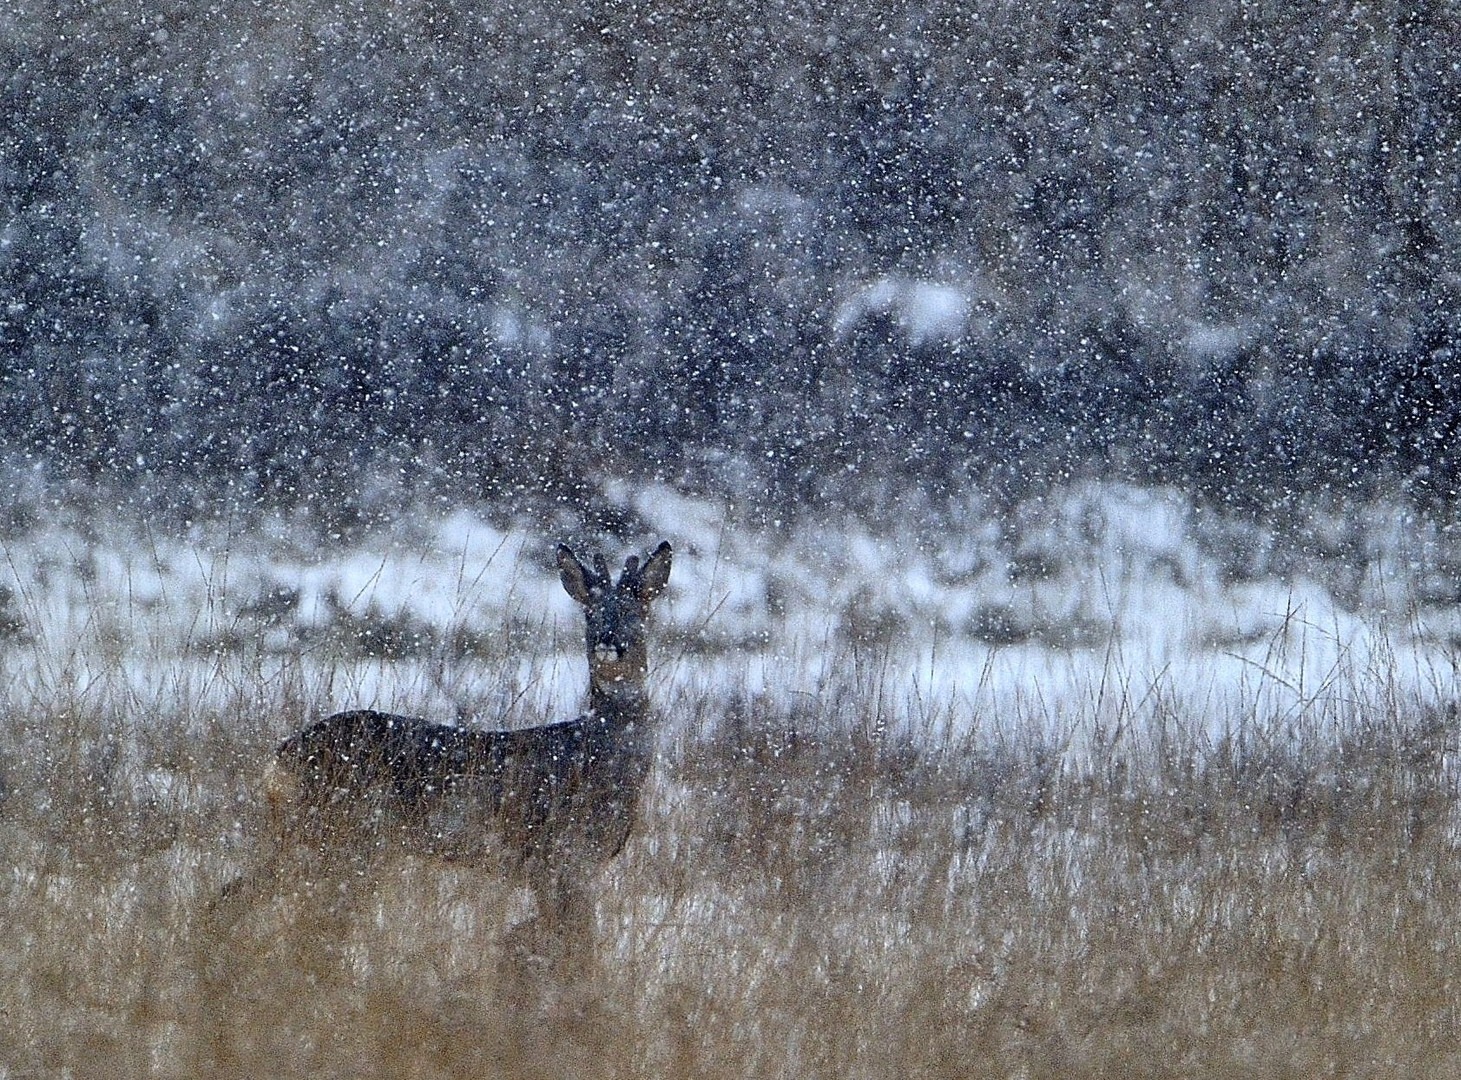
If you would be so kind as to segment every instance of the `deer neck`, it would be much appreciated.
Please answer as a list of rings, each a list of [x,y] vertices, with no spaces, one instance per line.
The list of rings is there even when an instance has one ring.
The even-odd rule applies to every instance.
[[[642,681],[605,681],[591,679],[589,704],[591,712],[611,725],[626,727],[644,719],[648,712],[648,698]]]

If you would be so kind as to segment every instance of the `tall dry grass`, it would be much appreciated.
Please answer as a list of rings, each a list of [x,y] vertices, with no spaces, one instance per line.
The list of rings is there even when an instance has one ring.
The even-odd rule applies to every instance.
[[[850,656],[825,695],[788,710],[743,694],[690,694],[662,703],[673,718],[635,840],[597,884],[596,923],[565,931],[555,950],[525,958],[515,946],[533,903],[486,865],[417,857],[386,828],[371,856],[337,860],[298,850],[280,860],[273,890],[222,920],[213,905],[223,884],[262,855],[254,786],[274,740],[317,708],[311,680],[220,657],[216,676],[236,694],[138,696],[40,678],[0,726],[0,919],[0,1076],[569,1077],[1109,1077],[1450,1076],[1461,1074],[1461,864],[1457,857],[1458,713],[1409,703],[1376,672],[1351,672],[1298,712],[1237,711],[1221,732],[1191,724],[1175,695],[1145,694],[1141,711],[959,716],[956,702],[923,730],[885,723],[881,708],[898,693]]]

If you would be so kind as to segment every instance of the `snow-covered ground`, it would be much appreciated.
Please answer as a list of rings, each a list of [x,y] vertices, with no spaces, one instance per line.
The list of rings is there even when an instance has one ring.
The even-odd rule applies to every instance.
[[[644,546],[667,537],[676,548],[671,593],[662,607],[655,651],[657,694],[673,717],[680,695],[753,698],[787,713],[826,693],[875,695],[880,718],[921,729],[995,722],[1047,723],[1057,731],[1170,716],[1217,731],[1255,715],[1320,723],[1392,697],[1408,702],[1450,700],[1455,691],[1457,608],[1434,583],[1446,564],[1407,521],[1371,523],[1342,573],[1316,560],[1314,572],[1263,573],[1261,551],[1276,541],[1259,528],[1213,527],[1177,492],[1074,485],[999,520],[971,504],[968,527],[875,534],[853,521],[770,532],[738,525],[724,508],[661,488],[610,491],[645,524]],[[1,580],[10,590],[3,657],[9,701],[63,700],[80,707],[211,708],[268,700],[284,681],[300,689],[310,710],[373,706],[486,724],[571,715],[585,691],[580,622],[552,567],[553,537],[498,528],[464,510],[322,552],[305,549],[283,525],[242,537],[169,537],[43,529],[5,544]],[[1317,536],[1323,550],[1344,548]]]

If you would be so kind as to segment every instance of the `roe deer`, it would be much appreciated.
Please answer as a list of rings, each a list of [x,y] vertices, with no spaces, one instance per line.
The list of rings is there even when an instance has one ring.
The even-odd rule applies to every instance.
[[[664,541],[643,562],[630,555],[616,583],[601,555],[587,568],[567,546],[559,545],[556,559],[562,586],[584,611],[590,680],[589,710],[575,719],[520,730],[478,731],[373,711],[351,711],[332,715],[290,736],[279,745],[266,777],[266,795],[276,841],[302,840],[324,852],[356,830],[369,831],[384,818],[419,827],[445,808],[464,805],[501,838],[513,877],[527,880],[555,914],[566,916],[578,881],[618,854],[631,832],[654,746],[645,684],[648,668],[646,637],[650,604],[665,590],[671,568],[672,546]]]

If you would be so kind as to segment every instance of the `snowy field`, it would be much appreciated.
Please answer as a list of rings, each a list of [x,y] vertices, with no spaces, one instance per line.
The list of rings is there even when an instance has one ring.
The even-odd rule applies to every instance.
[[[1444,533],[1397,509],[1330,521],[1313,517],[1298,540],[1255,525],[1210,520],[1176,492],[1079,485],[997,517],[972,504],[965,529],[908,527],[877,535],[856,522],[757,530],[735,522],[725,509],[664,490],[611,491],[639,527],[641,547],[668,537],[677,549],[669,604],[663,605],[653,650],[658,693],[672,728],[683,695],[755,702],[781,716],[832,690],[876,696],[878,723],[939,734],[1015,717],[1066,733],[1166,716],[1220,735],[1256,715],[1285,717],[1298,725],[1352,712],[1376,695],[1427,705],[1452,699],[1461,617]],[[302,689],[307,713],[371,706],[490,726],[572,715],[586,689],[578,615],[555,579],[552,537],[521,526],[504,530],[463,511],[312,549],[284,521],[242,537],[206,531],[181,539],[133,529],[39,530],[4,544],[7,692],[13,702],[62,695],[95,712],[112,705],[224,707],[287,679]]]

